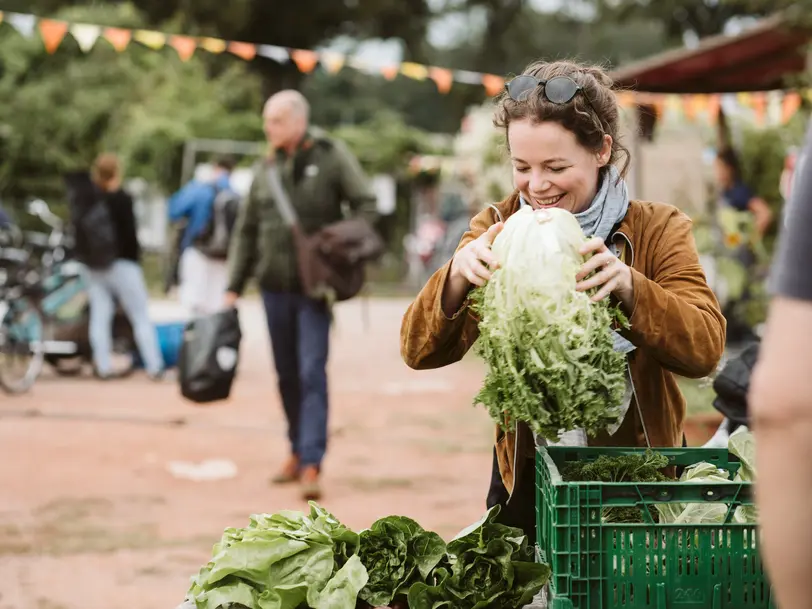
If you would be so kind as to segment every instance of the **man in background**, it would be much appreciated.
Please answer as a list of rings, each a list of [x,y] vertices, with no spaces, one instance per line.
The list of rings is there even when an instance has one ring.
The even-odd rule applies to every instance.
[[[225,254],[214,255],[206,249],[202,240],[214,231],[213,225],[219,219],[215,212],[215,202],[220,195],[235,196],[230,180],[235,163],[231,157],[222,157],[215,162],[213,175],[207,180],[193,179],[169,199],[169,218],[171,222],[185,222],[179,245],[179,298],[182,305],[195,317],[216,312],[222,306],[222,295],[228,285],[228,268]]]
[[[343,144],[309,125],[309,104],[298,91],[286,90],[271,97],[266,104],[263,115],[265,134],[270,145],[269,158],[257,165],[251,189],[238,221],[230,261],[230,281],[226,301],[226,306],[234,306],[252,274],[258,280],[265,309],[280,392],[288,425],[290,455],[272,482],[278,484],[301,482],[303,498],[316,500],[322,495],[319,480],[327,445],[328,411],[327,367],[331,313],[328,302],[304,294],[297,268],[297,256],[292,232],[280,213],[269,172],[277,172],[303,232],[311,234],[344,218],[344,204],[352,214],[360,214],[374,226],[376,201],[358,161]]]
[[[812,166],[805,164],[796,174],[770,287],[774,298],[751,387],[750,404],[756,442],[758,475],[757,490],[763,549],[769,574],[777,596],[778,606],[793,609],[812,609],[812,524],[807,515],[812,502],[812,361],[809,356],[812,331],[812,170]],[[806,154],[812,149],[812,128],[807,135]]]

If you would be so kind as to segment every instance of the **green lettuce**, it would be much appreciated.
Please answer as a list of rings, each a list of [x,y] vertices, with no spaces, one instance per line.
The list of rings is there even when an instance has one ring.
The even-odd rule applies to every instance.
[[[368,573],[368,581],[358,597],[375,607],[390,605],[396,596],[405,596],[412,584],[425,580],[445,556],[446,545],[440,536],[435,533],[426,531],[415,521],[406,517],[390,516],[376,521],[370,528],[360,533],[360,558]]]
[[[549,566],[533,562],[533,554],[526,537],[520,529],[498,524],[495,520],[500,510],[499,506],[495,506],[479,521],[461,532],[447,547],[447,563],[438,567],[432,575],[433,583],[418,582],[412,585],[408,593],[408,604],[410,609],[438,609],[445,606],[451,609],[515,609],[529,603],[550,578]]]
[[[494,420],[504,424],[510,421],[521,421],[529,425],[533,432],[551,441],[557,441],[561,431],[584,429],[590,437],[618,423],[626,387],[625,356],[614,349],[613,324],[628,325],[620,310],[606,299],[594,304],[587,293],[576,291],[576,275],[585,260],[578,250],[587,240],[573,215],[561,209],[537,210],[526,207],[510,217],[491,248],[500,266],[485,286],[471,291],[471,310],[478,315],[480,336],[474,349],[488,367],[483,387],[474,402],[484,405]]]
[[[248,527],[226,529],[220,542],[214,545],[211,559],[193,579],[187,597],[199,609],[296,609],[305,604],[313,609],[355,609],[358,592],[367,584],[367,573],[358,556],[359,536],[343,525],[330,513],[311,501],[309,514],[291,511],[251,516]]]

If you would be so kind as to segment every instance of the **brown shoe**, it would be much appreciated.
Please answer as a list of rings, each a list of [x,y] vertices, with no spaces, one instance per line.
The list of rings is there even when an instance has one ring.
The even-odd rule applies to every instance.
[[[301,490],[302,498],[306,501],[316,501],[320,500],[322,495],[319,480],[319,469],[315,466],[308,466],[302,469],[300,481],[301,481]]]
[[[280,472],[271,479],[271,483],[277,485],[294,483],[299,480],[299,458],[295,455],[291,455],[284,464]]]

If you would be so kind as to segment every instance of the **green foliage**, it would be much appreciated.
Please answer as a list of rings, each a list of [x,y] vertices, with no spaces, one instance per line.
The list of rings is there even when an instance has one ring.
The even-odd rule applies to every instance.
[[[404,597],[415,582],[426,581],[430,574],[445,556],[446,544],[436,533],[426,531],[414,520],[401,516],[390,516],[376,521],[368,530],[360,532],[360,558],[369,575],[368,583],[360,593],[358,597],[375,607],[389,606],[396,597]]]
[[[262,100],[259,80],[247,73],[243,63],[236,61],[216,76],[208,76],[201,57],[184,64],[170,48],[160,53],[133,44],[121,54],[101,39],[87,56],[69,36],[54,55],[48,55],[37,38],[25,39],[6,25],[0,29],[0,93],[5,101],[0,108],[0,184],[3,198],[18,204],[27,197],[36,196],[59,200],[62,193],[61,176],[67,171],[88,167],[99,151],[118,152],[129,177],[141,176],[169,191],[177,187],[183,144],[192,137],[255,139],[263,137],[258,112]],[[131,6],[124,4],[115,8],[72,9],[69,17],[99,23],[140,24]]]
[[[415,583],[408,592],[408,606],[412,609],[432,609],[440,607],[452,607],[456,609],[513,609],[528,604],[549,579],[550,568],[546,565],[533,562],[533,553],[527,538],[520,529],[499,524],[495,521],[501,507],[495,506],[478,522],[464,530],[448,544],[448,566],[437,567],[434,574],[436,584]]]
[[[670,479],[660,471],[669,465],[669,459],[665,456],[649,450],[644,455],[634,454],[613,456],[601,455],[593,461],[577,461],[567,463],[563,475],[565,481],[586,482],[592,481],[609,483],[628,482],[664,482]],[[640,509],[633,507],[611,507],[604,509],[601,516],[603,522],[628,523],[644,523]],[[659,515],[654,506],[650,506],[649,512],[657,523]]]
[[[401,116],[393,112],[380,111],[368,122],[358,125],[349,125],[338,127],[331,132],[334,136],[344,141],[357,157],[368,173],[398,173],[404,169],[414,154],[432,154],[444,151],[437,146],[426,132],[406,125]]]

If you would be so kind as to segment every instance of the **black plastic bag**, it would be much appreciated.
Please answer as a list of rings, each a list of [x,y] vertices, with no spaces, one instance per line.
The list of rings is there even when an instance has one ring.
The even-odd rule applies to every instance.
[[[184,397],[196,403],[208,403],[228,399],[237,372],[240,342],[242,337],[237,308],[232,308],[212,315],[192,320],[185,328],[178,363],[181,392]]]
[[[748,396],[752,373],[757,362],[760,348],[760,342],[754,342],[747,347],[738,355],[730,360],[719,373],[713,383],[713,388],[717,395],[714,401],[714,407],[732,421],[740,425],[749,425],[749,411]]]

